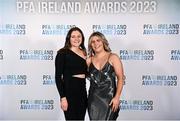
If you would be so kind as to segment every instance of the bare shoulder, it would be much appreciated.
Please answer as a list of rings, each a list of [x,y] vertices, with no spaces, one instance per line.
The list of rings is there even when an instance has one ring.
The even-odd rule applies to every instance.
[[[110,61],[115,61],[120,60],[119,56],[115,53],[111,53],[110,58],[109,57]]]
[[[109,61],[111,64],[112,65],[117,65],[121,64],[121,60],[119,56],[117,54],[113,53],[111,53],[109,60]]]

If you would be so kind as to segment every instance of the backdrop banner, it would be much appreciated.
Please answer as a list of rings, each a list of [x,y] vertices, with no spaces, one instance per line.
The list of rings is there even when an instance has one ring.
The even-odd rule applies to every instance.
[[[88,39],[91,33],[95,31],[101,32],[107,37],[112,51],[118,55],[122,61],[126,78],[120,100],[120,110],[118,120],[180,120],[180,96],[178,93],[180,90],[180,38],[179,30],[180,20],[180,0],[90,0],[0,0],[0,120],[65,120],[64,115],[60,107],[60,98],[55,83],[55,57],[58,50],[64,46],[67,31],[72,27],[76,26],[82,29],[85,36],[85,44],[87,48]],[[86,80],[87,90],[89,89],[89,80]],[[88,113],[86,113],[86,120],[89,120]]]

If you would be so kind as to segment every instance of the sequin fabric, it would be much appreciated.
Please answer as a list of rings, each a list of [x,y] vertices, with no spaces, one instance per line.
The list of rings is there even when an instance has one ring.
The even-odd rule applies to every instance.
[[[112,65],[108,62],[103,66],[104,67],[100,70],[99,70],[95,67],[93,63],[91,63],[88,69],[88,78],[90,81],[90,85],[88,99],[88,111],[90,119],[91,120],[116,120],[118,115],[119,109],[117,112],[113,112],[111,109],[111,105],[110,107],[109,104],[111,100],[114,96],[116,91],[116,79],[114,70]]]

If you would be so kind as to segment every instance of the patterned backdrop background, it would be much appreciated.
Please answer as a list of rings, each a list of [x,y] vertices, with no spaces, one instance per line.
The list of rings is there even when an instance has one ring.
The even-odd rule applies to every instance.
[[[0,120],[64,120],[64,116],[59,105],[59,95],[55,86],[54,71],[54,61],[57,50],[63,46],[67,32],[71,27],[76,26],[80,27],[84,31],[86,42],[86,48],[89,35],[94,31],[99,31],[105,34],[113,51],[118,54],[122,61],[126,77],[120,103],[121,109],[119,115],[118,120],[180,120],[180,96],[178,93],[180,89],[180,36],[179,32],[180,18],[180,0],[91,0],[0,0]],[[87,79],[87,91],[89,87],[89,83]],[[85,120],[89,120],[87,114]]]

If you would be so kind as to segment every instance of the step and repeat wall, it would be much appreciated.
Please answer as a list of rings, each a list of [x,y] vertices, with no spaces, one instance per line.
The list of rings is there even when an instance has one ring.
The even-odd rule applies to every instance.
[[[64,114],[60,108],[59,95],[55,86],[54,71],[54,63],[57,50],[64,46],[65,38],[68,30],[72,27],[77,26],[83,30],[85,37],[85,43],[87,48],[88,38],[93,31],[99,31],[105,34],[110,44],[111,49],[114,53],[118,54],[122,61],[126,78],[124,85],[120,103],[120,110],[118,120],[180,120],[180,95],[178,94],[180,90],[180,38],[179,30],[180,20],[180,0],[0,0],[0,120],[64,120]],[[89,87],[89,82],[87,79],[87,91]],[[87,113],[86,120],[89,120]]]

